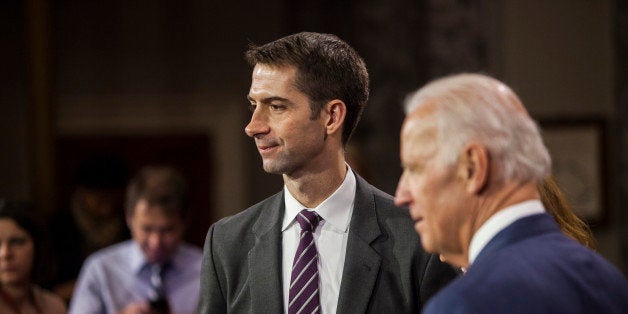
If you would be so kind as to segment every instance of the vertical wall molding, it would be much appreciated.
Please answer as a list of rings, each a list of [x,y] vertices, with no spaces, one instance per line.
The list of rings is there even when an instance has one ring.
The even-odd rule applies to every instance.
[[[30,171],[32,186],[32,194],[36,207],[46,213],[50,213],[55,202],[54,196],[53,145],[54,132],[53,127],[53,109],[51,100],[52,90],[51,76],[50,23],[50,13],[48,0],[28,0],[25,5],[28,58],[30,104],[28,113],[29,119],[29,131],[31,164]]]

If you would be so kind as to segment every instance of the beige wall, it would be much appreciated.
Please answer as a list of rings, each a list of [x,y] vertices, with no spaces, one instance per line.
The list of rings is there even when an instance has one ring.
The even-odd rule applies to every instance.
[[[613,27],[611,0],[556,0],[548,1],[538,0],[530,1],[504,0],[502,9],[501,40],[501,49],[496,54],[503,78],[511,84],[521,96],[532,114],[538,117],[548,117],[570,115],[612,115],[614,106]]]

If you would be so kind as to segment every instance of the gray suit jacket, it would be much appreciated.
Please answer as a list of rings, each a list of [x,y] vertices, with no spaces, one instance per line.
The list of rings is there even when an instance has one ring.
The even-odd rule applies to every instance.
[[[424,252],[407,211],[394,206],[391,196],[377,189],[356,175],[357,185],[353,214],[351,218],[344,269],[341,284],[337,313],[418,313],[429,297],[458,274],[452,268],[440,262],[438,257]],[[283,313],[281,256],[282,252],[281,226],[284,212],[284,195],[282,191],[234,216],[225,218],[211,226],[206,237],[202,265],[199,313]]]

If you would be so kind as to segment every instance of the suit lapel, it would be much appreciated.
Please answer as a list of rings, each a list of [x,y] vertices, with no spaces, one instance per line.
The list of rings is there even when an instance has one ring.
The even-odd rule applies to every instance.
[[[253,226],[252,231],[255,235],[256,243],[249,253],[249,267],[250,289],[252,304],[252,310],[261,313],[282,313],[283,309],[281,259],[281,223],[285,206],[283,200],[283,191],[274,196],[265,206],[257,221]]]
[[[356,174],[357,184],[353,212],[351,220],[346,254],[337,311],[339,313],[362,313],[366,312],[372,292],[379,270],[381,262],[381,257],[370,245],[381,233],[377,221],[376,208],[373,195],[369,189],[369,184]]]

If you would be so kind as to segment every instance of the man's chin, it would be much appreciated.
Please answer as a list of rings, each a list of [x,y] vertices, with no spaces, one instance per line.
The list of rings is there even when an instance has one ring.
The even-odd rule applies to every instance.
[[[424,237],[421,237],[421,245],[424,251],[431,254],[438,254],[438,252],[436,252],[435,247],[431,242],[424,240]]]
[[[164,254],[147,254],[146,257],[147,261],[151,263],[162,263],[166,261],[167,259],[166,255]]]
[[[284,173],[272,167],[268,167],[264,165],[263,168],[266,173],[273,174],[282,174]]]
[[[276,174],[280,175],[284,174],[288,172],[287,168],[283,165],[279,164],[275,162],[268,161],[264,161],[263,163],[263,167],[264,171],[270,174]]]

